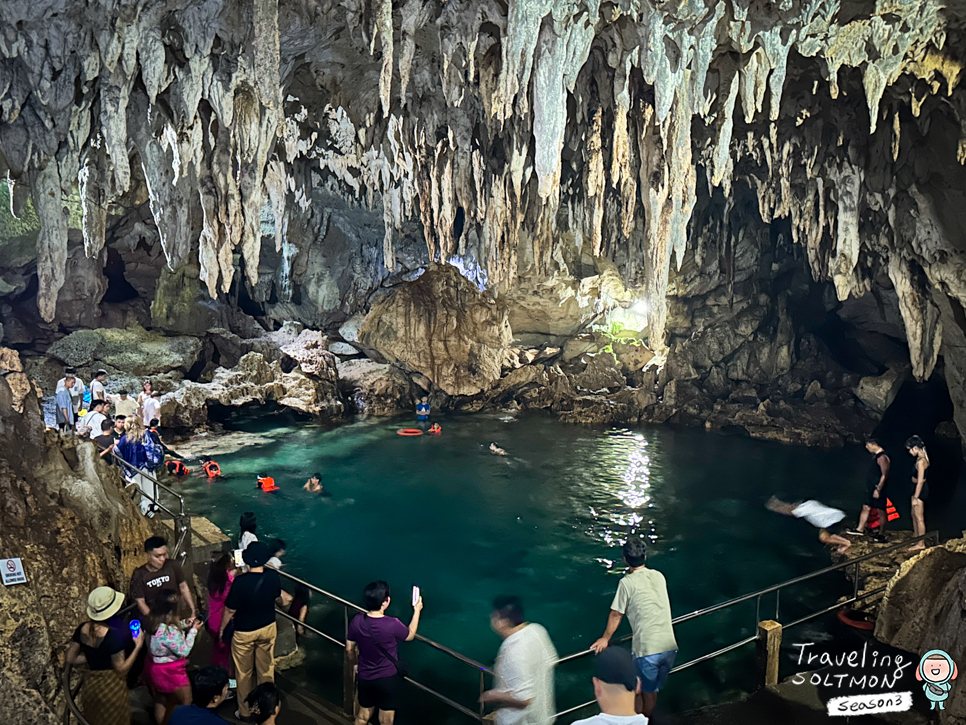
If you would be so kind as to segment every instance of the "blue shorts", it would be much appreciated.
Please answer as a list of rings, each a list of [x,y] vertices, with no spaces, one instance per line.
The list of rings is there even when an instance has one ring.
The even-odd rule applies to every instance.
[[[636,667],[641,680],[642,693],[656,693],[662,688],[673,666],[677,650],[672,650],[651,655],[635,658]]]

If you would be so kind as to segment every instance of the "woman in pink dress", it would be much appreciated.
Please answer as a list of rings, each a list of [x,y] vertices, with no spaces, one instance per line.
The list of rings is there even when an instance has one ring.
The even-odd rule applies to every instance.
[[[142,676],[155,702],[155,718],[157,723],[165,723],[173,710],[180,705],[190,705],[192,701],[190,684],[186,672],[187,659],[192,649],[198,632],[204,624],[199,620],[194,620],[188,628],[183,630],[178,613],[179,593],[171,592],[151,602],[151,622],[152,632]]]
[[[233,665],[230,650],[230,643],[223,642],[218,636],[226,599],[235,575],[230,555],[224,554],[211,563],[207,577],[208,607],[207,628],[212,637],[212,645],[211,664],[223,667],[231,674],[233,670]]]

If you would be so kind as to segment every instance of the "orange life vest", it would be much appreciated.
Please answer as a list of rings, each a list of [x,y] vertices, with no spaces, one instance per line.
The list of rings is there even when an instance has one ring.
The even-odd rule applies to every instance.
[[[258,480],[259,488],[264,491],[274,491],[279,490],[279,488],[272,477],[267,476],[265,477],[259,477]]]
[[[205,473],[209,477],[217,477],[222,475],[219,466],[216,462],[212,461],[208,461],[204,463],[202,467]]]
[[[170,473],[176,476],[184,476],[190,474],[190,469],[188,469],[182,461],[177,460],[167,461],[165,465]]]

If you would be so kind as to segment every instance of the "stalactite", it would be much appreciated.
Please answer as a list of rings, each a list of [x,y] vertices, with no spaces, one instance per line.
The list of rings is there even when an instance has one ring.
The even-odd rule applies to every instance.
[[[922,270],[916,264],[892,254],[889,259],[888,272],[899,300],[899,306],[905,328],[914,375],[916,379],[922,381],[929,378],[935,366],[942,341],[942,322],[939,310],[930,298],[924,282]]]
[[[65,280],[65,270],[67,258],[68,226],[62,199],[62,182],[56,161],[51,160],[45,168],[40,171],[33,183],[33,204],[41,225],[37,243],[38,255],[37,267],[39,280],[38,303],[41,316],[47,322],[53,321],[55,317],[57,295]]]
[[[375,42],[378,35],[381,39],[382,55],[382,65],[379,80],[379,90],[384,118],[390,115],[391,99],[391,86],[393,63],[393,39],[392,0],[376,0],[375,21],[370,49],[370,53],[374,52]]]
[[[85,149],[79,174],[79,185],[81,205],[83,215],[82,230],[86,256],[90,258],[97,256],[104,247],[107,221],[107,199],[111,196],[107,177],[109,173],[103,148],[98,143]]]

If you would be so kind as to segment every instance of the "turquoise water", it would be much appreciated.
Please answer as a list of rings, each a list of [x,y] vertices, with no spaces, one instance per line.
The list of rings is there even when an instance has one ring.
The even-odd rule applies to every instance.
[[[261,434],[266,443],[218,458],[226,478],[213,484],[192,476],[181,485],[192,509],[236,536],[239,513],[251,509],[259,515],[259,538],[280,537],[287,540],[286,570],[357,603],[366,582],[385,578],[395,590],[390,612],[408,622],[410,585],[420,584],[426,604],[420,633],[490,665],[500,642],[489,628],[490,601],[499,593],[522,595],[529,619],[546,625],[561,656],[585,649],[602,631],[621,570],[619,545],[632,528],[651,540],[648,564],[667,575],[673,614],[680,615],[829,565],[829,557],[810,524],[768,512],[763,504],[773,493],[789,500],[816,498],[852,513],[861,500],[867,455],[859,447],[827,452],[660,426],[610,430],[562,425],[549,416],[480,414],[442,418],[443,436],[408,438],[395,434],[409,420],[364,421],[331,429],[310,425],[280,426],[269,419],[236,421],[236,427]],[[659,704],[668,713],[723,700],[754,685],[754,649],[746,648],[672,676]],[[717,649],[755,631],[754,601],[722,613],[678,626],[679,663]],[[479,673],[416,642],[404,647],[413,676],[474,710]],[[787,621],[828,605],[849,589],[843,577],[835,574],[782,595],[781,618]],[[341,701],[341,655],[335,646],[308,639],[309,663],[299,676],[337,702]],[[562,709],[593,698],[587,658],[557,668],[558,706]],[[468,722],[464,718],[415,694],[397,722]],[[309,622],[342,638],[343,609],[315,599]],[[786,634],[785,644],[829,636],[821,620]],[[319,497],[300,490],[308,474],[318,470],[331,497]],[[274,476],[282,491],[266,494],[254,489],[255,475],[263,470]],[[485,448],[493,440],[509,452],[507,459],[493,456]]]

